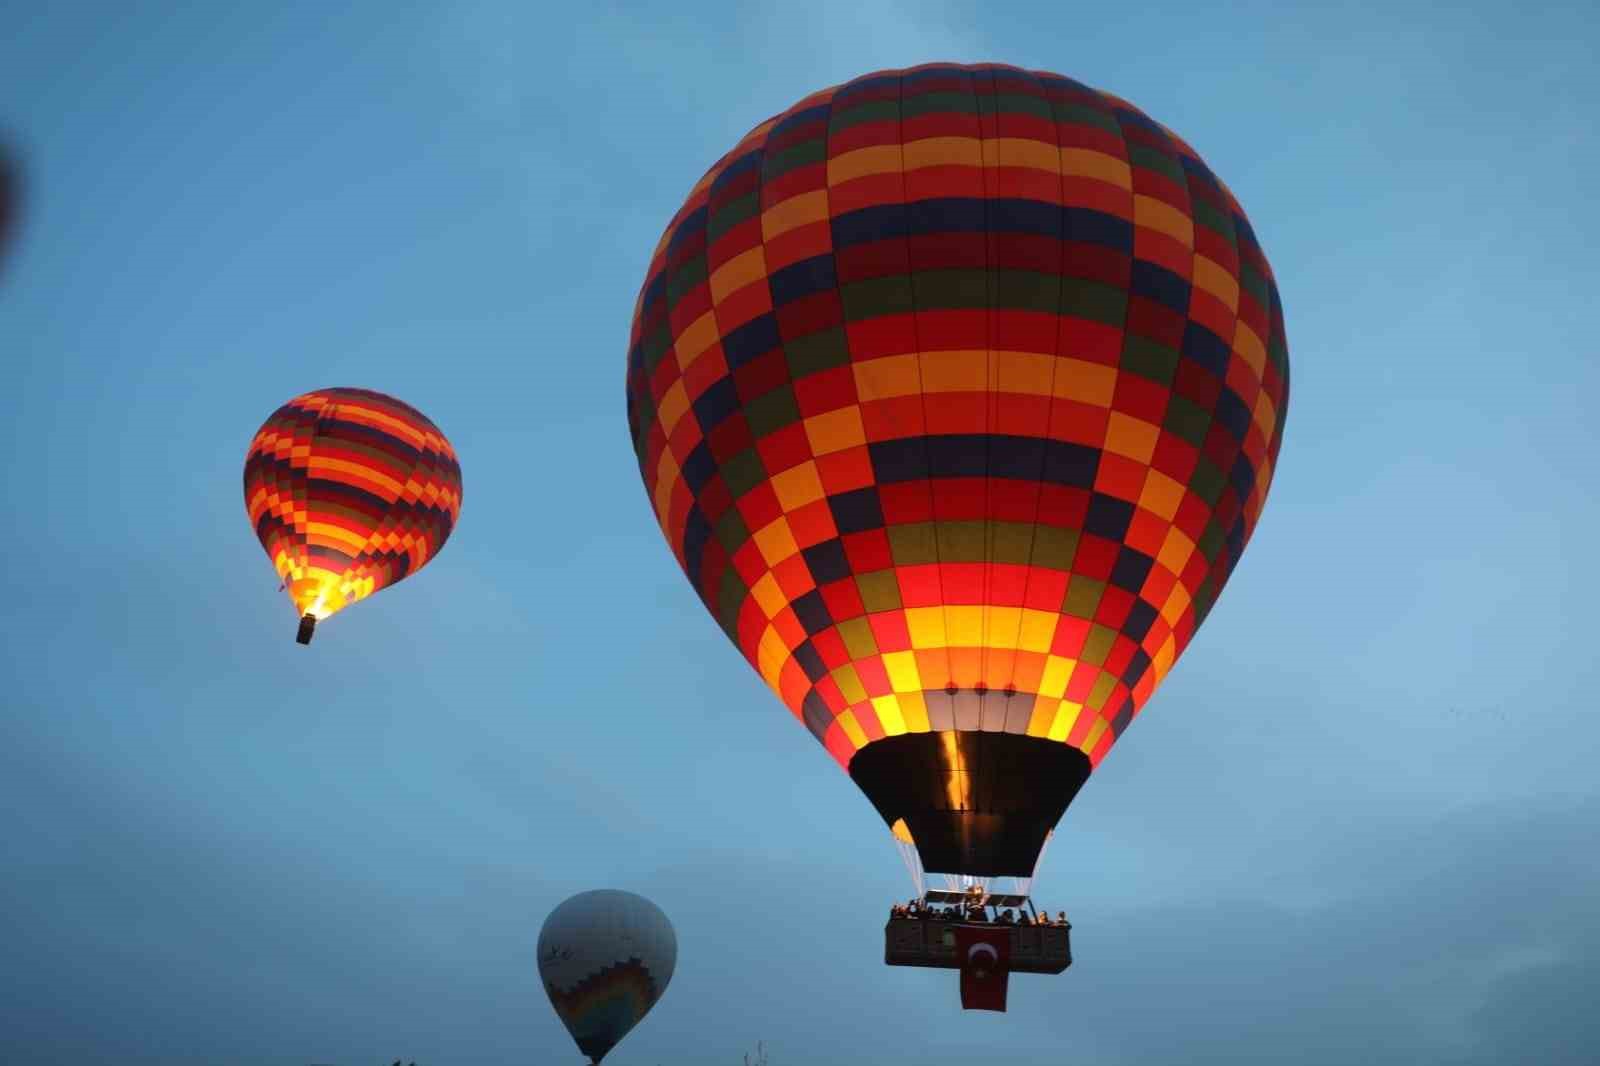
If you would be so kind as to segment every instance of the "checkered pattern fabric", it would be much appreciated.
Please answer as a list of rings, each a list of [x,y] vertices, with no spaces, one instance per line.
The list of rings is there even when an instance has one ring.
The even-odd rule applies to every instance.
[[[1097,765],[1188,644],[1230,575],[1263,509],[1283,431],[1290,375],[1281,308],[1270,268],[1236,199],[1184,141],[1125,101],[1057,75],[998,66],[931,66],[872,74],[811,96],[751,131],[697,183],[654,252],[633,318],[626,386],[629,422],[645,486],[670,547],[706,606],[763,678],[842,766],[877,739],[917,731],[1004,731],[1071,744]]]
[[[441,549],[460,514],[462,478],[453,448],[437,427],[417,410],[380,392],[334,387],[304,394],[281,406],[263,425],[249,446],[244,473],[244,501],[256,532],[299,613],[323,618],[419,570]]]

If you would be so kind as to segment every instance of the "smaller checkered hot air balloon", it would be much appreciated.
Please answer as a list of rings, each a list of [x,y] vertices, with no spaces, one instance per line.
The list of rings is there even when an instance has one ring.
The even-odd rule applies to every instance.
[[[674,929],[665,914],[653,902],[630,892],[594,889],[564,900],[547,918],[539,935],[537,951],[540,977],[555,1010],[581,1052],[596,1065],[641,1020],[665,991],[675,968],[677,950]]]
[[[453,448],[439,429],[417,409],[376,391],[352,388],[328,388],[302,394],[282,406],[262,425],[249,446],[244,473],[244,496],[250,520],[301,620],[297,640],[308,645],[318,621],[414,573],[434,557],[447,540],[459,516],[462,494],[461,473]]]

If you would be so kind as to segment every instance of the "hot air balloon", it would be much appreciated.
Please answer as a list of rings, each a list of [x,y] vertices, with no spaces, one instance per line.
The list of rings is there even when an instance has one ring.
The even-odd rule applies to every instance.
[[[596,1064],[644,1017],[665,991],[675,968],[677,949],[675,933],[666,915],[651,901],[635,894],[614,889],[582,892],[561,903],[547,918],[538,937],[538,969],[553,1007],[581,1052]]]
[[[250,444],[244,470],[244,497],[250,520],[299,616],[298,643],[309,644],[317,622],[421,569],[441,550],[459,517],[462,491],[460,470],[453,448],[437,427],[416,409],[382,393],[356,388],[329,388],[306,393],[285,403],[264,423]]]
[[[1026,879],[1065,809],[1183,652],[1232,573],[1262,511],[1282,437],[1290,377],[1282,313],[1272,273],[1238,201],[1187,143],[1126,101],[1059,75],[1003,66],[936,65],[872,74],[814,94],[753,129],[696,184],[657,245],[635,308],[627,365],[627,416],[648,497],[673,554],[713,617],[784,704],[861,788],[921,873]]]

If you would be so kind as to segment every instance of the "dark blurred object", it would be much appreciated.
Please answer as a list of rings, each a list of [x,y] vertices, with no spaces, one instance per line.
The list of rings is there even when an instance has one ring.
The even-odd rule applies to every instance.
[[[4,268],[5,259],[19,222],[22,180],[20,163],[15,152],[6,141],[0,141],[0,271]]]

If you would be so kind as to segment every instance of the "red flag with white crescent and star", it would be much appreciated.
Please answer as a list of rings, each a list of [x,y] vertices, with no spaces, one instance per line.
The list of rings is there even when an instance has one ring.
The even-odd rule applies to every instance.
[[[1005,1012],[1009,967],[1009,930],[1002,927],[990,928],[961,926],[956,929],[958,957],[961,963],[961,999],[963,1008]]]

